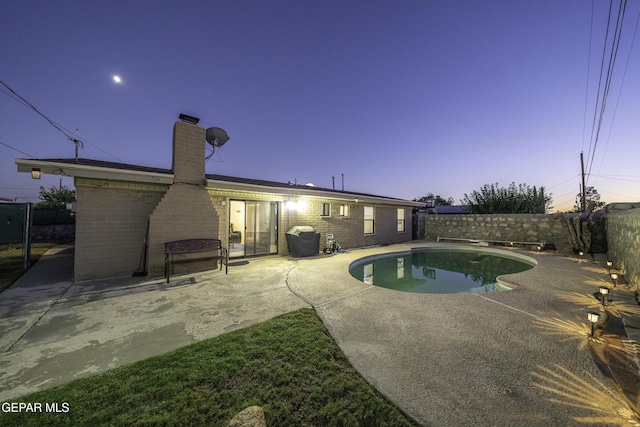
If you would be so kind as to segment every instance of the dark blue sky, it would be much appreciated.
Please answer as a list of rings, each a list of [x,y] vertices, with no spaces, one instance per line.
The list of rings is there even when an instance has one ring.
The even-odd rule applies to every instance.
[[[81,157],[170,168],[172,127],[180,112],[198,116],[203,127],[219,126],[227,131],[232,138],[207,164],[207,172],[279,181],[293,181],[331,187],[333,175],[339,188],[341,172],[345,174],[345,189],[409,199],[432,192],[458,200],[487,183],[524,183],[548,188],[558,209],[570,209],[578,191],[580,167],[579,152],[584,150],[588,169],[594,144],[591,134],[609,3],[595,0],[590,68],[589,56],[592,3],[586,0],[486,1],[121,1],[99,2],[75,1],[45,2],[5,0],[0,17],[0,79],[56,122],[90,142],[80,153]],[[595,185],[606,202],[640,200],[640,173],[637,166],[640,155],[640,35],[634,36],[640,10],[639,2],[629,2],[602,128],[593,159],[588,185]],[[74,157],[74,145],[38,115],[10,97],[0,85],[0,141],[38,158]],[[27,157],[0,144],[0,197],[27,199],[38,195],[38,186],[58,184],[58,178],[50,177],[37,181],[16,172],[15,157]],[[115,84],[112,75],[120,75],[123,83]]]

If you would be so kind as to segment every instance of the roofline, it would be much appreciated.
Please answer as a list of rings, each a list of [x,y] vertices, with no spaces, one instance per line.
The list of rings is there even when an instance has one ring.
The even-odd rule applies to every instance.
[[[14,159],[18,167],[18,172],[31,172],[33,167],[40,168],[41,173],[62,176],[91,178],[152,183],[165,184],[169,184],[173,183],[173,174],[169,170],[165,173],[160,172],[140,171],[102,166],[94,166],[75,163],[60,162],[55,159],[49,160],[27,159]]]
[[[43,174],[62,176],[141,182],[169,185],[173,183],[174,175],[171,170],[118,163],[81,159],[77,162],[73,159],[14,159],[19,172],[31,172],[32,168],[39,168]],[[293,185],[272,181],[256,180],[211,174],[206,174],[203,183],[210,189],[232,190],[250,192],[265,192],[276,195],[286,196],[322,198],[342,200],[353,202],[365,202],[403,206],[422,206],[423,203],[412,201],[368,194],[341,191],[301,185]],[[82,164],[87,162],[96,162],[96,165]]]

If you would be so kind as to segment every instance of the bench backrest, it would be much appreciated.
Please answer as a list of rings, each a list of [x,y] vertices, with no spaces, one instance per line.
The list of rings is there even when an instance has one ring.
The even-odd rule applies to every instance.
[[[222,249],[222,245],[221,240],[215,239],[187,239],[175,241],[165,243],[165,254],[178,254],[198,252],[219,251]]]

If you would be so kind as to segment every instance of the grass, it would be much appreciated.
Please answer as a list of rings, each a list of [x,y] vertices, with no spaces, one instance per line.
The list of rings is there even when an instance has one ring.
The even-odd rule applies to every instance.
[[[23,267],[23,260],[22,245],[0,245],[0,292],[7,288],[12,284],[26,271]],[[31,245],[30,261],[32,266],[47,250],[59,243],[57,242],[38,242]]]
[[[227,426],[233,416],[248,406],[257,405],[264,409],[268,426],[414,426],[414,422],[403,414],[360,376],[328,333],[323,323],[313,309],[302,309],[253,326],[188,346],[167,354],[154,357],[92,377],[74,381],[68,384],[20,398],[16,402],[42,402],[43,413],[0,413],[0,425],[15,426],[67,425],[202,425]],[[69,404],[67,413],[44,413],[45,403]]]

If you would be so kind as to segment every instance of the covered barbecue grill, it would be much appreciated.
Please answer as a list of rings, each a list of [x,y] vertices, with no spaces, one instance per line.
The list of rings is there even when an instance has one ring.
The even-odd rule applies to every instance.
[[[311,256],[319,254],[320,238],[320,233],[316,232],[311,226],[294,226],[286,233],[286,237],[290,253],[296,257],[300,257]]]

